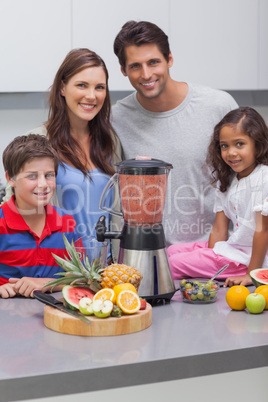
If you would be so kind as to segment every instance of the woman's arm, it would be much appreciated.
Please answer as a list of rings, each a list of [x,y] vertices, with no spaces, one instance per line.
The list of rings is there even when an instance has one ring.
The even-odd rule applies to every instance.
[[[252,281],[250,276],[250,272],[254,269],[261,268],[268,248],[268,216],[261,215],[261,212],[256,212],[256,227],[255,232],[253,238],[252,249],[252,253],[249,265],[248,264],[248,269],[246,274],[242,276],[231,277],[226,279],[224,286],[242,285],[246,286],[252,284]]]
[[[216,218],[209,237],[208,246],[209,248],[213,248],[216,242],[221,241],[227,241],[228,237],[228,231],[230,219],[226,217],[226,216],[223,211],[221,211],[216,213]]]

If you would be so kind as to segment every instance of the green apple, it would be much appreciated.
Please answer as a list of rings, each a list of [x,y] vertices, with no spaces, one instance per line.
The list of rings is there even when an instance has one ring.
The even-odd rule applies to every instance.
[[[266,303],[266,301],[263,295],[256,293],[252,293],[248,295],[246,299],[246,306],[249,312],[253,314],[257,314],[262,313],[265,307]]]
[[[84,297],[80,299],[79,304],[79,310],[82,314],[87,315],[92,315],[94,314],[93,309],[93,304],[92,299],[87,297]]]
[[[109,317],[113,309],[113,305],[112,301],[108,300],[96,300],[94,301],[93,302],[93,311],[94,315],[100,318],[104,318]]]

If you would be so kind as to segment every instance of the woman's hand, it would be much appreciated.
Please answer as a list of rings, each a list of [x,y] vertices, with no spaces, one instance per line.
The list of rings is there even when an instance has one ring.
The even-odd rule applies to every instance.
[[[250,275],[250,274],[246,273],[248,274],[246,274],[242,276],[237,276],[228,278],[225,280],[224,287],[231,286],[229,287],[236,285],[241,285],[243,286],[252,285],[252,281]]]

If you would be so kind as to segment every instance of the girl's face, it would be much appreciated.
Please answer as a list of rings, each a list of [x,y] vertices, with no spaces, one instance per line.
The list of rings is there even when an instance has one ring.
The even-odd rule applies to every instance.
[[[100,111],[104,103],[106,96],[106,75],[102,67],[89,67],[81,71],[70,78],[66,84],[62,83],[61,95],[65,97],[68,113],[71,125],[79,125],[83,122],[91,121]]]
[[[250,137],[242,132],[237,126],[224,126],[220,131],[219,139],[221,152],[221,156],[224,162],[231,167],[233,171],[237,173],[238,179],[248,176],[255,168],[257,164],[255,157],[256,152],[254,140]]]

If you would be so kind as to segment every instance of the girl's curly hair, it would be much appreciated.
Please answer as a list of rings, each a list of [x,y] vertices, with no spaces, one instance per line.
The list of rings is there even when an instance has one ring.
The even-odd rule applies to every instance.
[[[221,129],[225,126],[231,126],[233,127],[239,125],[242,132],[252,138],[255,142],[256,156],[255,154],[257,164],[261,164],[268,165],[268,128],[262,116],[254,109],[250,107],[241,107],[231,111],[223,117],[223,119],[215,126],[213,135],[208,149],[207,162],[212,169],[212,183],[219,181],[220,185],[220,191],[225,192],[229,186],[234,173],[230,166],[227,165],[223,160],[221,156],[221,151],[219,139]]]

